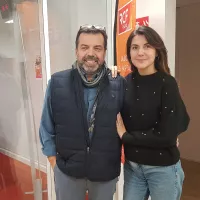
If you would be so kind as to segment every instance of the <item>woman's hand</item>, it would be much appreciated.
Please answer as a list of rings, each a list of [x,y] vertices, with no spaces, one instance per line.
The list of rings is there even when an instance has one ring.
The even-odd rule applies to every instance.
[[[118,70],[117,66],[113,66],[109,67],[110,71],[111,69],[112,77],[115,78],[117,77],[117,73],[121,72],[119,71],[121,70]]]
[[[123,120],[120,113],[117,115],[116,125],[118,134],[121,139],[126,131],[126,129],[124,125]]]

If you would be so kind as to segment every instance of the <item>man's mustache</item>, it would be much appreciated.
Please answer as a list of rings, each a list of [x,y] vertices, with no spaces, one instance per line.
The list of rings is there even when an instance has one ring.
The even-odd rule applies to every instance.
[[[88,56],[84,58],[83,61],[85,62],[89,61],[93,61],[98,62],[98,58],[94,56]]]

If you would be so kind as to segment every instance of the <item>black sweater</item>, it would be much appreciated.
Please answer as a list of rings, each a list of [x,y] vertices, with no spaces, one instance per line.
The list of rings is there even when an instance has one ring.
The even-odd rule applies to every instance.
[[[124,106],[122,112],[122,116],[127,132],[123,135],[122,140],[124,144],[125,154],[126,159],[140,164],[156,166],[167,166],[175,164],[180,158],[180,154],[176,144],[177,137],[182,132],[186,131],[189,123],[189,118],[184,104],[181,98],[176,81],[173,77],[163,72],[157,72],[151,75],[142,76],[137,72],[129,74],[126,78],[127,84]]]

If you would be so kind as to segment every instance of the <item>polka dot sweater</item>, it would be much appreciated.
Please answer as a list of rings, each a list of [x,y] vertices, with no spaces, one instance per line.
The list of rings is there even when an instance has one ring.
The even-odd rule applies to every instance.
[[[156,166],[167,166],[175,164],[180,158],[180,154],[176,144],[176,141],[179,134],[187,130],[189,119],[185,106],[181,98],[176,81],[173,77],[163,72],[157,72],[150,75],[142,76],[137,72],[129,74],[126,78],[127,82],[127,87],[125,95],[124,106],[121,113],[127,132],[123,135],[122,140],[124,144],[125,154],[126,159],[140,164]]]

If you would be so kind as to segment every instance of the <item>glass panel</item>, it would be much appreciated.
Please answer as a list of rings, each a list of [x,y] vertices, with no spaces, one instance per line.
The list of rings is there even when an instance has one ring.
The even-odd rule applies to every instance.
[[[108,37],[108,48],[106,60],[109,65],[113,63],[112,52],[112,16],[113,12],[112,5],[113,5],[111,0],[66,0],[59,0],[59,2],[54,0],[48,0],[47,2],[49,35],[50,57],[51,74],[55,73],[55,72],[71,68],[76,59],[75,54],[75,41],[76,35],[81,25],[88,24],[98,25],[105,26],[107,31]],[[54,185],[54,181],[51,182],[52,192],[51,196],[55,199]],[[53,180],[53,173],[49,166],[48,170],[50,170],[52,175],[51,181]]]
[[[86,0],[82,1],[78,0],[60,0],[59,3],[54,0],[48,0],[48,9],[49,31],[50,51],[51,69],[51,73],[52,73],[70,68],[75,60],[75,39],[77,32],[81,25],[88,24],[92,24],[105,26],[108,30],[107,15],[107,0]],[[111,9],[110,12],[111,15]]]
[[[42,199],[42,190],[47,191],[46,159],[41,153],[38,135],[41,111],[43,102],[43,86],[41,70],[41,51],[39,17],[39,10],[37,1],[4,0],[0,0],[0,87],[1,94],[0,113],[0,199],[4,200],[8,200],[12,199],[17,200]],[[47,193],[43,192],[43,199],[47,199]]]

